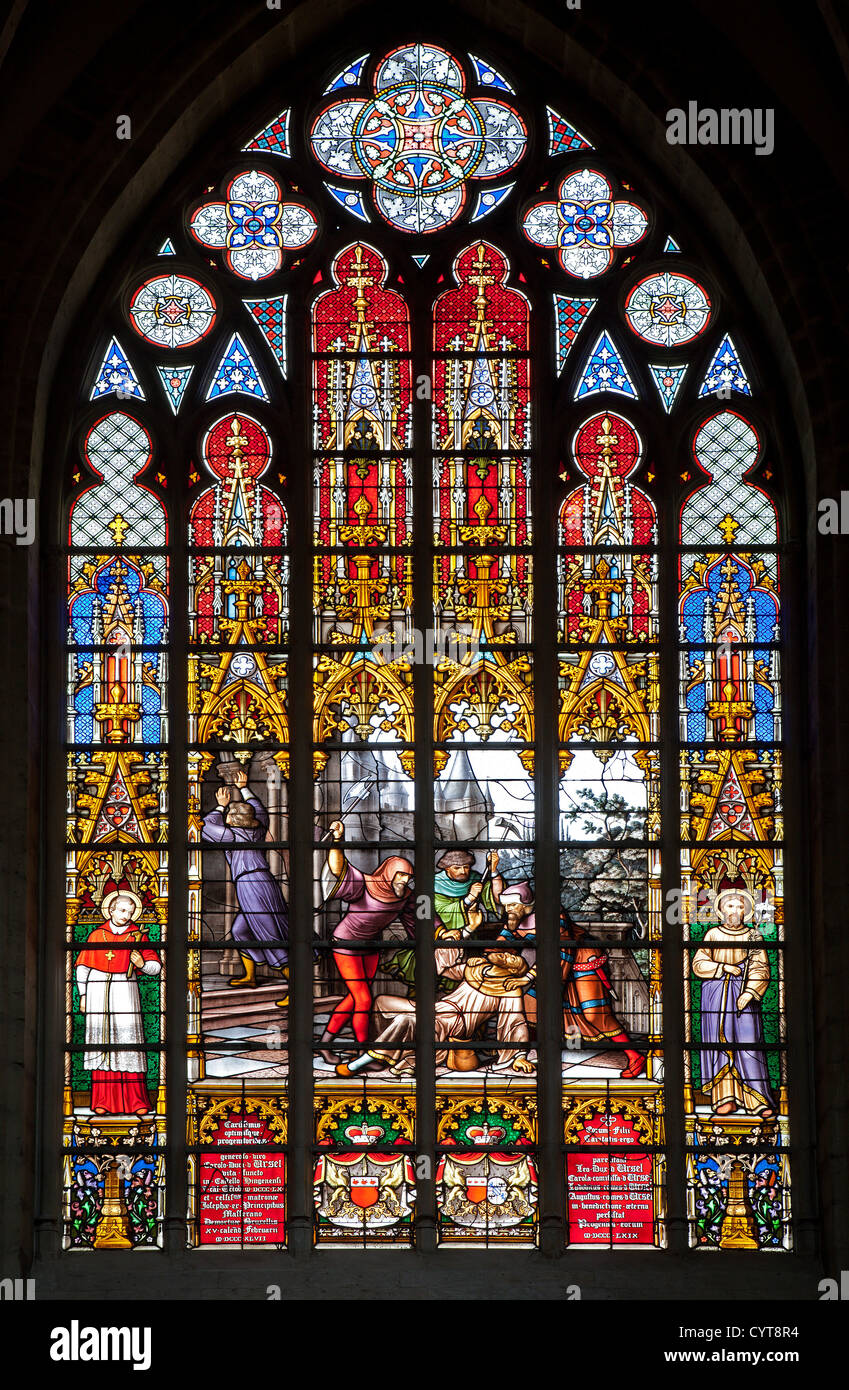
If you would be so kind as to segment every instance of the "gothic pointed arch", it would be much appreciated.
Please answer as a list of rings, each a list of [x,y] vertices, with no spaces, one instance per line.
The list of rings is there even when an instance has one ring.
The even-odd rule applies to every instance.
[[[294,1214],[321,1248],[413,1248],[426,1226],[444,1246],[533,1248],[553,1199],[564,1246],[667,1250],[671,1215],[666,1134],[676,1129],[691,1249],[787,1251],[793,1247],[785,970],[782,676],[785,510],[777,418],[721,268],[670,239],[675,204],[622,168],[583,112],[568,120],[502,59],[477,57],[440,35],[355,56],[234,142],[227,162],[168,203],[169,226],[137,249],[105,323],[94,324],[73,425],[76,456],[68,491],[65,1187],[64,1246],[94,1251],[162,1245],[170,1179],[162,1164],[166,1125],[186,1128],[190,1246],[286,1246]],[[108,1047],[84,1004],[110,951],[127,972],[127,1035]],[[169,961],[186,960],[186,1084],[165,1077]],[[559,1075],[559,1114],[540,1106],[537,1076],[548,1065]],[[286,1185],[291,1161],[312,1175],[311,1210]],[[134,907],[126,962],[113,915],[116,896]],[[414,1159],[423,1142],[434,1158],[432,1186],[419,1181]],[[302,1025],[310,1005],[315,1032],[289,1027],[296,990]],[[685,1073],[677,1092],[668,1079],[670,1048]],[[129,1167],[116,1159],[142,1125]],[[555,1132],[561,1167],[545,1162]]]

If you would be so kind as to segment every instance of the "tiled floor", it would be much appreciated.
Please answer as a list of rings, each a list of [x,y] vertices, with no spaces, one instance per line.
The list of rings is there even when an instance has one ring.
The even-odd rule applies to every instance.
[[[563,1050],[563,1078],[578,1081],[610,1080],[618,1077],[625,1062],[623,1053],[613,1050],[592,1052]],[[489,1068],[457,1073],[440,1064],[436,1070],[437,1078],[456,1081],[480,1083],[488,1078],[498,1077],[502,1081],[506,1079],[527,1085],[535,1083],[536,1073],[514,1073],[511,1068],[495,1071]],[[349,1059],[361,1053],[346,1030],[339,1038],[338,1048],[340,1061]],[[328,1077],[335,1075],[335,1067],[316,1054],[314,1060],[315,1074],[327,1073]],[[388,1070],[381,1072],[364,1073],[362,1079],[368,1076],[370,1082],[395,1080],[396,1076]],[[317,1042],[326,1025],[328,1014],[315,1016],[315,1038]],[[536,1061],[536,1052],[533,1048],[529,1054],[531,1060]]]
[[[281,1049],[281,1030],[272,1024],[221,1027],[205,1033],[206,1059],[205,1076],[225,1079],[262,1075],[271,1079],[286,1077],[288,1073],[288,1054]],[[575,1052],[567,1049],[562,1052],[564,1078],[573,1081],[607,1081],[618,1077],[624,1063],[623,1055],[616,1050]],[[436,1072],[439,1078],[479,1084],[489,1078],[505,1079],[526,1085],[535,1083],[535,1074],[514,1073],[511,1069],[494,1071],[491,1067],[457,1074],[441,1064]],[[337,1043],[340,1062],[360,1054],[360,1048],[346,1029]],[[314,1056],[314,1071],[317,1076],[335,1077],[335,1064],[328,1063],[317,1052]],[[317,1044],[328,1022],[329,1012],[314,1015],[314,1039]],[[398,1079],[388,1070],[369,1073],[370,1081],[393,1081]],[[535,1060],[535,1051],[531,1050],[531,1060]]]
[[[281,1033],[271,1025],[265,1026],[227,1026],[204,1034],[206,1053],[205,1076],[224,1079],[261,1074],[272,1078],[284,1077],[288,1073],[287,1054],[280,1049]],[[214,1044],[219,1041],[229,1045],[219,1051]]]

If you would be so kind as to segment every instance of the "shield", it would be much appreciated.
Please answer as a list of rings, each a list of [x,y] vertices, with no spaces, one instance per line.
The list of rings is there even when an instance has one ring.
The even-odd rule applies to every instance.
[[[488,1184],[485,1175],[470,1175],[466,1177],[466,1195],[469,1201],[475,1203],[479,1203],[485,1200],[487,1196]]]
[[[507,1200],[509,1188],[505,1178],[498,1176],[488,1178],[486,1189],[486,1195],[490,1203],[497,1206],[502,1204]]]
[[[353,1204],[363,1209],[367,1209],[375,1204],[378,1199],[378,1190],[377,1177],[370,1175],[352,1176],[350,1190],[351,1200]]]

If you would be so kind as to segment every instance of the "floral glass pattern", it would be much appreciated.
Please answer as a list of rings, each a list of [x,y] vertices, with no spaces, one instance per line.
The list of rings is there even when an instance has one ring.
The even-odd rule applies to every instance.
[[[502,176],[516,166],[524,154],[527,137],[520,115],[503,101],[492,97],[471,99],[466,94],[466,79],[460,62],[443,49],[428,44],[413,44],[396,49],[381,60],[374,81],[372,98],[344,98],[325,108],[315,120],[310,137],[314,156],[326,171],[337,177],[371,181],[377,210],[386,221],[402,231],[429,234],[457,220],[467,203],[467,180]]]
[[[647,215],[637,203],[613,199],[611,184],[599,171],[585,169],[569,175],[561,182],[557,201],[539,202],[525,213],[523,228],[529,240],[539,246],[557,249],[559,263],[567,273],[585,279],[600,275],[612,266],[616,249],[636,244],[645,236],[648,224]]]
[[[181,349],[194,345],[210,331],[216,319],[216,304],[211,294],[200,282],[189,276],[173,274],[153,277],[142,284],[133,294],[128,309],[129,320],[136,331],[147,341],[171,349]]]
[[[319,226],[314,215],[303,203],[284,201],[281,186],[269,175],[256,171],[242,172],[228,184],[225,200],[202,204],[191,216],[190,227],[193,236],[205,247],[225,250],[225,263],[234,274],[252,280],[265,279],[282,267],[284,252],[304,248],[315,238]]]
[[[662,347],[673,348],[692,341],[701,334],[709,322],[711,311],[710,299],[702,286],[689,276],[670,272],[662,272],[640,280],[629,293],[625,302],[625,319],[635,334],[646,342]]]

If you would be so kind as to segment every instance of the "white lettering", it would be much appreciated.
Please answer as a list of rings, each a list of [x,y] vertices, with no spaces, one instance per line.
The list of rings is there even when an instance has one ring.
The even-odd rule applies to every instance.
[[[80,1327],[79,1320],[73,1319],[69,1328],[56,1326],[51,1332],[50,1358],[57,1361],[132,1361],[134,1371],[150,1369],[152,1362],[152,1332],[150,1327]]]

